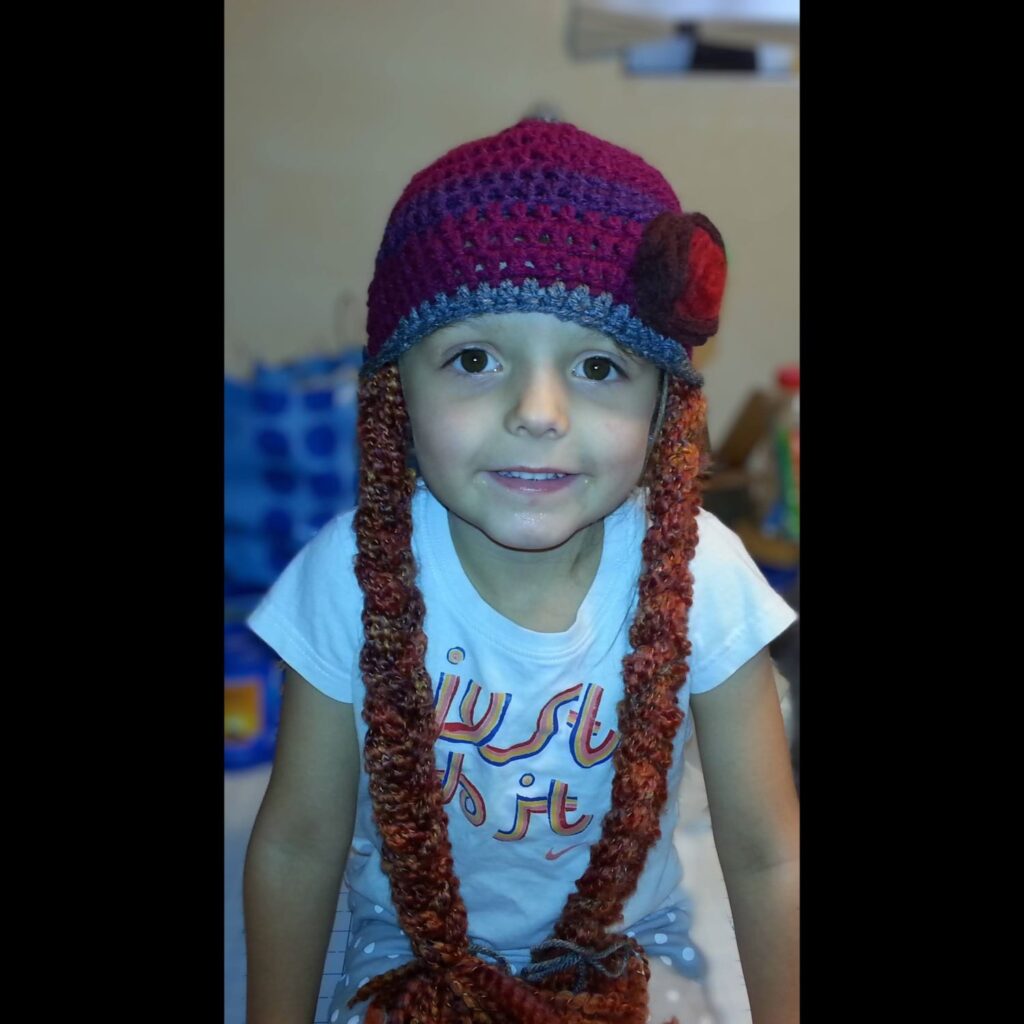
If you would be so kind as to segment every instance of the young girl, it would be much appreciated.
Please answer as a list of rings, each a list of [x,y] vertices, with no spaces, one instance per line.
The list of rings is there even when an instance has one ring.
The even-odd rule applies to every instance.
[[[726,267],[722,238],[706,216],[683,212],[665,177],[637,156],[568,125],[528,119],[495,136],[459,146],[413,177],[390,216],[369,293],[368,341],[359,394],[360,491],[357,510],[338,516],[299,554],[251,617],[250,625],[288,664],[275,768],[250,843],[245,875],[249,1024],[310,1024],[345,863],[353,937],[328,1016],[331,1023],[642,1024],[676,1013],[679,985],[704,976],[705,962],[688,936],[690,917],[673,839],[685,739],[698,732],[710,808],[755,1024],[797,1022],[797,803],[767,644],[794,620],[731,533],[698,505],[706,408],[690,353],[716,331]]]

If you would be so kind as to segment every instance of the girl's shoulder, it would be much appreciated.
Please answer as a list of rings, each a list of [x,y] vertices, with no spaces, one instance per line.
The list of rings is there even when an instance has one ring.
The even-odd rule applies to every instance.
[[[736,532],[726,525],[715,515],[702,508],[697,516],[698,534],[698,543],[694,559],[709,563],[738,561],[751,568],[756,568],[755,564],[742,540]]]
[[[738,562],[750,568],[756,568],[739,536],[715,515],[703,508],[699,508],[697,517],[698,541],[693,567],[732,562]],[[650,525],[650,517],[647,511],[647,490],[638,487],[618,512],[645,531]]]

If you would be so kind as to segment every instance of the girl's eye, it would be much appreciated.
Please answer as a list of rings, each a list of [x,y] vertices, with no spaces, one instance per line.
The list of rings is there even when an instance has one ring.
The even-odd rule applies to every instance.
[[[582,375],[587,379],[595,381],[603,381],[609,378],[610,373],[617,375],[610,379],[615,380],[625,376],[622,370],[610,358],[603,356],[589,356],[581,360],[574,369],[582,366]]]
[[[464,375],[471,374],[475,375],[487,372],[494,372],[501,367],[496,360],[493,367],[488,368],[488,362],[493,358],[484,350],[476,348],[468,348],[458,353],[447,365],[451,365],[459,373]]]

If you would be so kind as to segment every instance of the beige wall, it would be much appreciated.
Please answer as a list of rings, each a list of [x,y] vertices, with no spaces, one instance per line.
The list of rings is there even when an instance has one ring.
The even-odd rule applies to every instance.
[[[718,442],[748,390],[770,381],[775,366],[798,355],[798,85],[739,78],[627,79],[614,59],[582,63],[569,59],[564,46],[568,0],[225,0],[225,356],[227,372],[244,373],[252,356],[272,363],[339,344],[362,345],[366,293],[379,240],[391,207],[413,172],[457,143],[505,128],[541,100],[557,105],[566,121],[639,152],[665,173],[685,206],[708,214],[723,232],[730,260],[730,281],[718,336],[698,356],[706,376],[712,440]],[[346,316],[340,315],[340,294],[353,296]]]

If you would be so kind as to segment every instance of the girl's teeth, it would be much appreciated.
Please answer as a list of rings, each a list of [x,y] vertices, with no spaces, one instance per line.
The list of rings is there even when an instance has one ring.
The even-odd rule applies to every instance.
[[[535,480],[560,479],[569,474],[561,473],[531,473],[507,471],[499,471],[498,475],[515,478]]]

